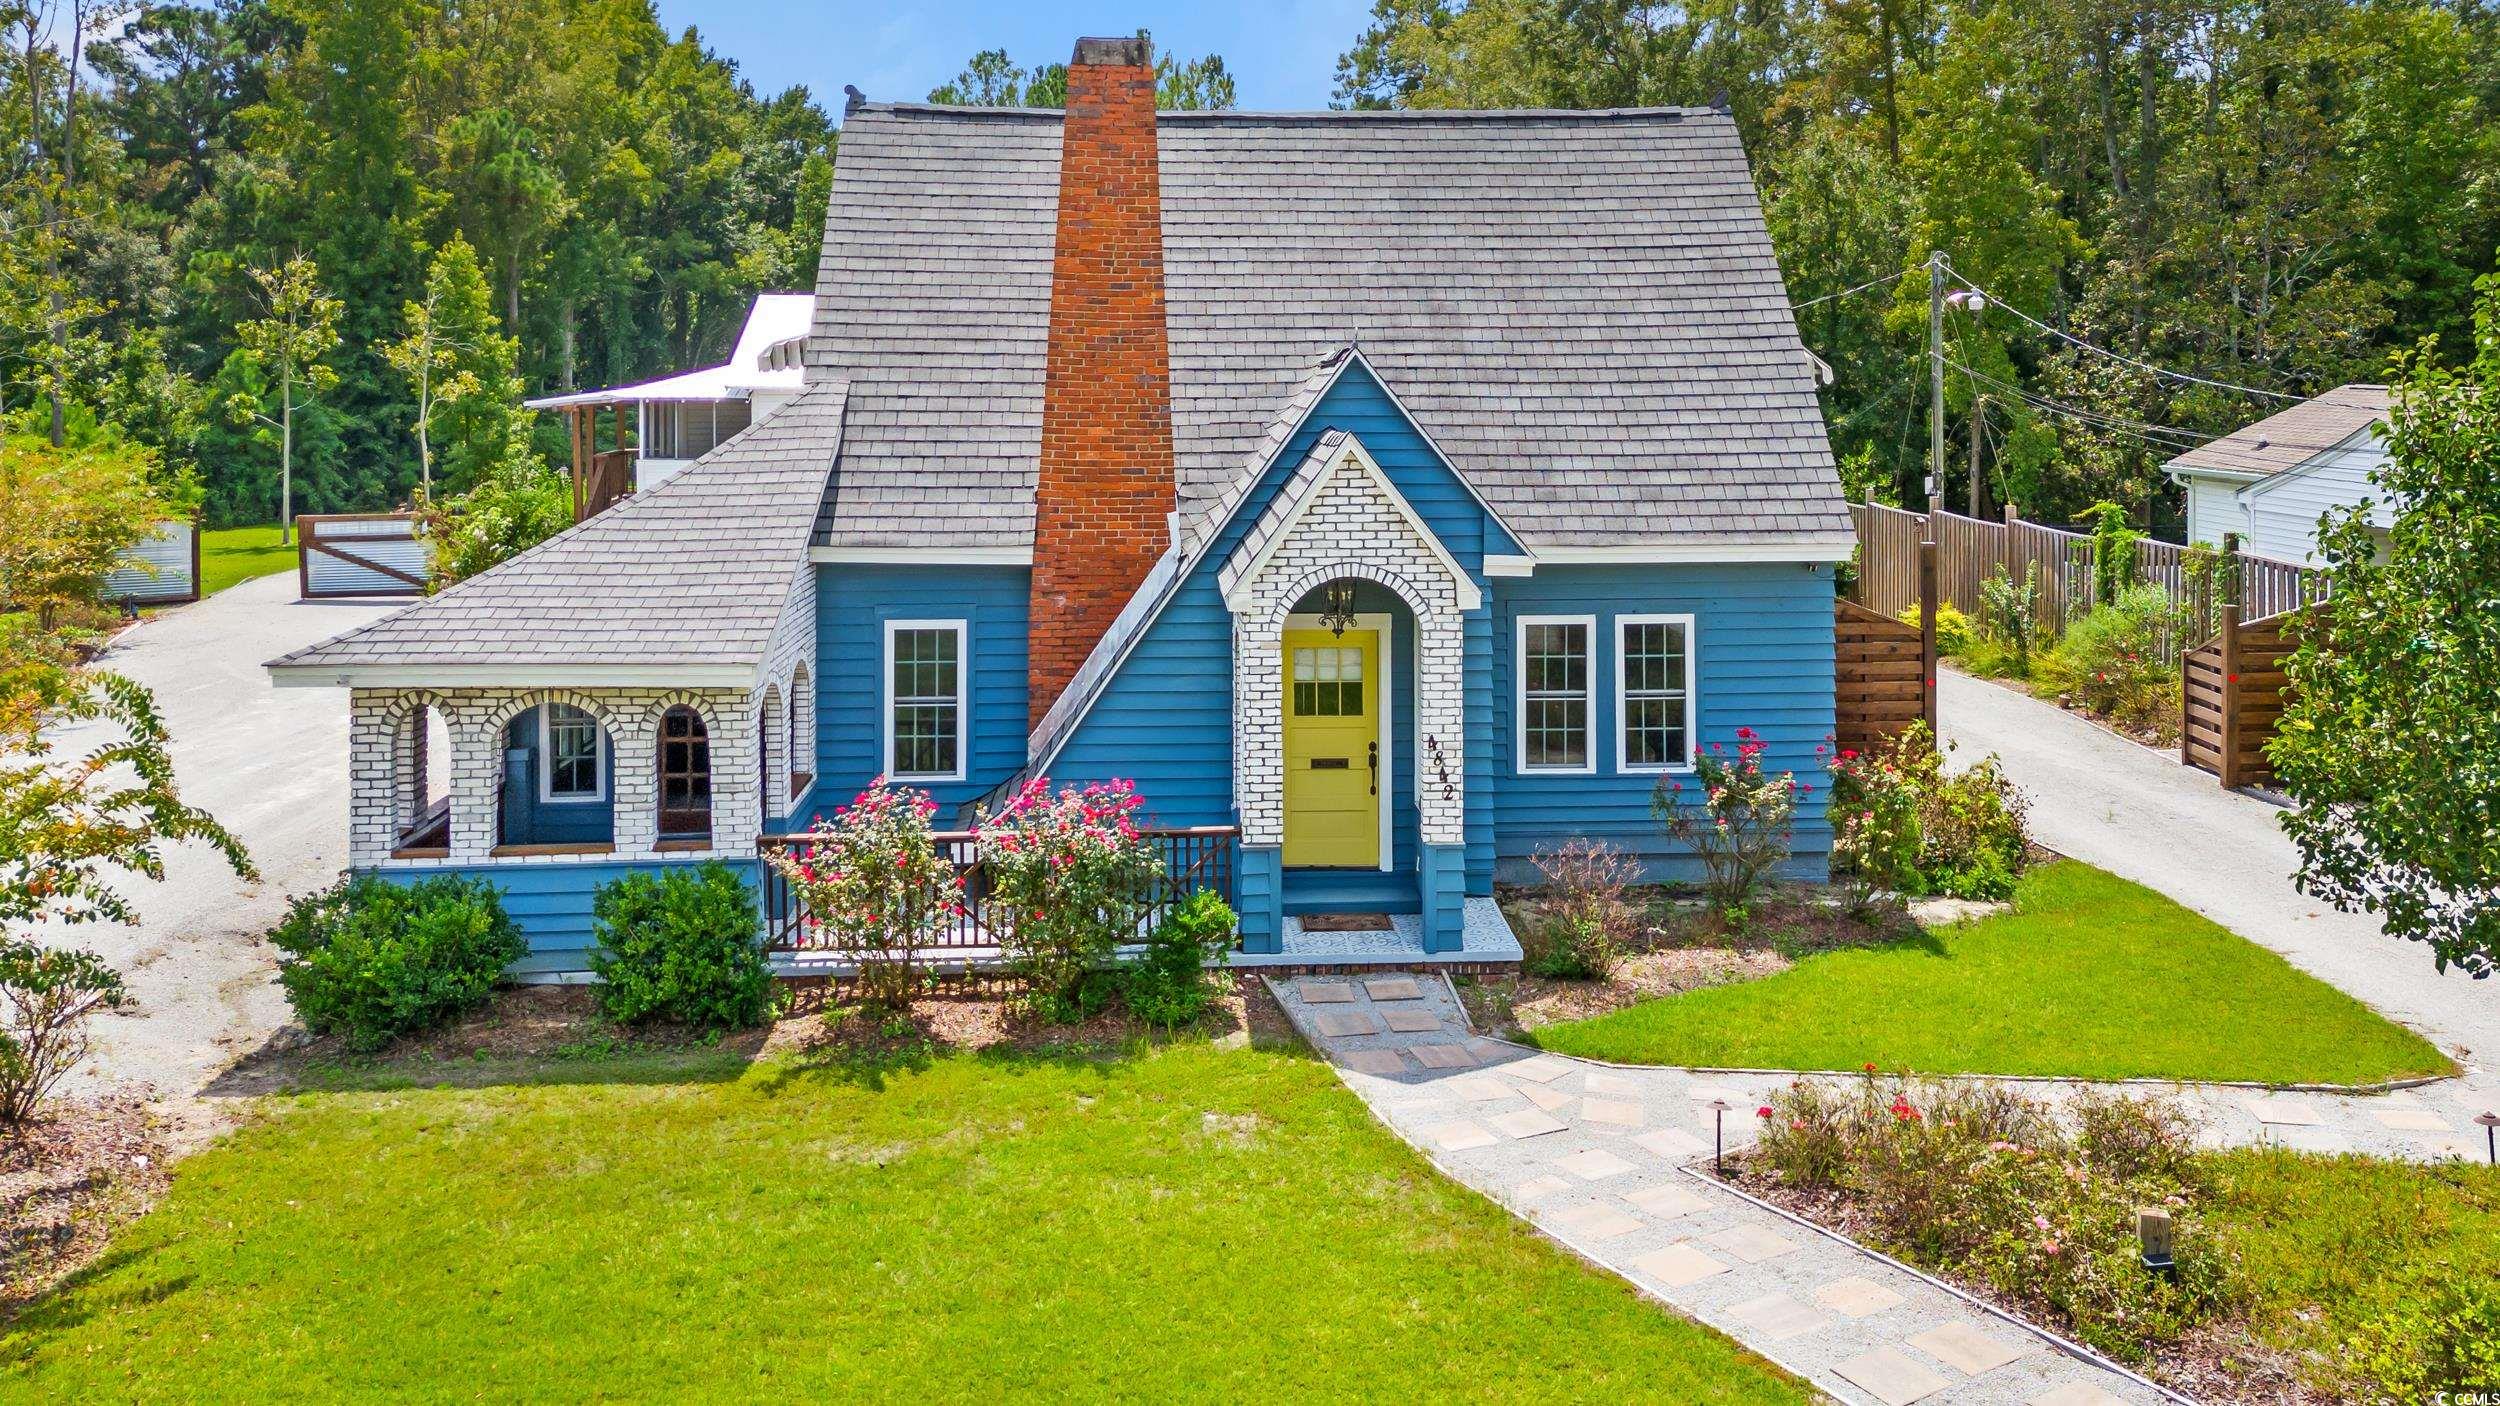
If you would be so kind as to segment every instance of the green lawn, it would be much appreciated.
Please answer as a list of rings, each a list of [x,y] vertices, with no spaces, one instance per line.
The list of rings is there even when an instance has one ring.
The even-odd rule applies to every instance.
[[[296,547],[280,543],[280,526],[272,524],[208,530],[202,533],[201,548],[202,595],[209,595],[250,579],[296,568]]]
[[[1378,1126],[1324,1066],[1293,1053],[1193,1044],[1114,1061],[954,1056],[872,1077],[773,1065],[584,1062],[560,1083],[302,1094],[275,1100],[256,1124],[184,1165],[165,1204],[121,1233],[101,1263],[23,1314],[0,1341],[0,1394],[28,1400],[588,1399],[1413,1399],[1806,1402],[1804,1386],[1560,1253],[1503,1210],[1445,1180]]]
[[[2103,1078],[2143,1076],[2288,1082],[2370,1082],[2403,1075],[2452,1072],[2433,1046],[2265,950],[2141,886],[2071,860],[2036,868],[2020,882],[2016,911],[1895,945],[1811,956],[1777,976],[1642,1003],[1604,1016],[1539,1028],[1530,1038],[1550,1050],[1619,1062],[1803,1069],[1855,1069],[1866,1063],[1927,1073],[2040,1074]]]
[[[2245,1150],[2208,1158],[2218,1190],[2198,1217],[2227,1247],[2249,1297],[2244,1309],[2252,1334],[2308,1363],[2322,1386],[2337,1398],[2427,1402],[2440,1390],[2500,1392],[2500,1206],[2500,1173],[2481,1165],[2454,1163],[2425,1167],[2358,1157],[2324,1157],[2277,1150]]]

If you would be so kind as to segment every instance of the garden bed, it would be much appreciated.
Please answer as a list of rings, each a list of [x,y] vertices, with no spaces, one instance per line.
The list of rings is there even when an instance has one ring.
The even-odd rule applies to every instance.
[[[1850,1090],[1793,1089],[1774,1098],[1760,1147],[1731,1162],[1730,1181],[1753,1196],[1938,1275],[1973,1296],[2096,1348],[2179,1390],[2207,1400],[2422,1402],[2437,1394],[2500,1390],[2500,1294],[2488,1272],[2500,1248],[2500,1171],[2457,1162],[2429,1165],[2268,1149],[2198,1151],[2193,1124],[2160,1099],[2085,1098],[2057,1112],[2010,1092],[1871,1078]],[[2147,1204],[2173,1215],[2178,1269],[2165,1278],[2142,1265],[2134,1217]]]

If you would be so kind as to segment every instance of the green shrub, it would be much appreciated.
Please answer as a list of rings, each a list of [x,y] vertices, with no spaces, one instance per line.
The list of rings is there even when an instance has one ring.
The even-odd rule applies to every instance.
[[[1910,896],[1940,895],[1991,902],[2011,898],[2027,847],[2026,804],[1992,755],[1956,774],[1946,774],[1929,730],[1920,722],[1871,752],[1843,751],[1831,760],[1832,787],[1828,811],[1834,830],[1833,870],[1845,904],[1861,911],[1871,903],[1871,890],[1884,889]]]
[[[2093,504],[2086,512],[2093,522],[2094,556],[2094,604],[2101,605],[2111,604],[2138,581],[2136,544],[2144,535],[2128,524],[2126,510],[2118,504],[2104,500]]]
[[[978,844],[992,887],[985,915],[998,926],[1009,967],[1027,984],[1027,1004],[1034,1013],[1053,1023],[1074,1023],[1091,1017],[1111,994],[1101,975],[1112,967],[1118,946],[1137,940],[1154,887],[1164,876],[1161,856],[1134,823],[1141,800],[1127,781],[1064,787],[1054,792],[1047,778],[1035,777],[978,829]]]
[[[2455,1277],[2369,1322],[2343,1347],[2344,1367],[2375,1391],[2371,1400],[2394,1404],[2477,1399],[2478,1394],[2500,1393],[2500,1285],[2489,1279],[2487,1267],[2458,1269]]]
[[[2175,739],[2180,719],[2180,677],[2177,665],[2166,661],[2165,645],[2188,625],[2167,593],[2156,586],[2132,586],[2072,624],[2059,644],[2040,660],[2035,675],[2040,684],[2125,727]]]
[[[315,1033],[340,1033],[354,1050],[371,1051],[395,1037],[443,1026],[484,1004],[505,970],[528,950],[519,929],[504,910],[497,887],[482,879],[443,875],[404,885],[365,875],[293,901],[285,918],[267,936],[282,952],[280,980],[300,1020]]]
[[[2050,1108],[2000,1084],[1880,1078],[1871,1070],[1849,1086],[1803,1081],[1775,1094],[1759,1111],[1763,1130],[1751,1163],[1784,1185],[1844,1197],[1881,1245],[1917,1263],[1976,1279],[2014,1303],[2044,1314],[2103,1352],[2135,1361],[2226,1307],[2229,1260],[2192,1214],[2207,1190],[2195,1173],[2191,1121],[2169,1104],[2108,1096],[2093,1108],[2082,1132],[2071,1136]],[[2142,1265],[2135,1224],[2138,1206],[2177,1208],[2176,1277],[2157,1276]]]
[[[1984,637],[1985,649],[1974,648],[1969,654],[1980,657],[1965,661],[1987,665],[1980,671],[2000,676],[2027,677],[2039,644],[2037,609],[2040,588],[2039,567],[2036,561],[2027,563],[2024,579],[2017,584],[2001,569],[1981,583],[1980,629]]]
[[[1637,861],[1608,844],[1574,837],[1556,849],[1538,848],[1533,859],[1546,883],[1540,898],[1541,920],[1530,927],[1523,964],[1534,975],[1563,980],[1605,980],[1612,972],[1633,938],[1635,913],[1624,894],[1640,874]]]
[[[1974,621],[1950,603],[1939,603],[1936,618],[1936,640],[1939,656],[1959,658],[1969,653],[1981,639]],[[1901,623],[1917,628],[1921,622],[1919,605],[1913,604],[1902,611],[1898,617]]]
[[[771,1016],[775,1003],[774,980],[763,949],[755,901],[741,878],[725,865],[713,860],[693,869],[630,873],[602,886],[593,897],[593,916],[600,949],[591,959],[592,971],[601,978],[598,1001],[608,1019],[628,1023],[657,1019],[713,1030],[752,1027]]]
[[[1130,1011],[1140,1019],[1165,1028],[1186,1025],[1198,1019],[1227,978],[1223,971],[1208,971],[1207,963],[1218,961],[1231,949],[1238,917],[1218,893],[1201,889],[1173,910],[1150,935],[1140,955],[1123,973],[1123,994]]]
[[[1755,902],[1790,855],[1798,784],[1792,773],[1768,774],[1760,762],[1767,745],[1751,727],[1738,727],[1735,756],[1715,742],[1696,756],[1694,771],[1699,801],[1688,801],[1682,781],[1663,777],[1652,794],[1652,809],[1670,838],[1688,847],[1704,866],[1703,894],[1713,910],[1733,927],[1742,929]]]

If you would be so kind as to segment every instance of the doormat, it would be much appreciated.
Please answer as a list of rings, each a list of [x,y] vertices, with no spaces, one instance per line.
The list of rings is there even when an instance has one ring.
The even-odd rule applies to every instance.
[[[1389,915],[1376,913],[1347,913],[1325,914],[1314,913],[1299,916],[1299,922],[1304,930],[1310,932],[1340,932],[1391,931],[1394,927]]]

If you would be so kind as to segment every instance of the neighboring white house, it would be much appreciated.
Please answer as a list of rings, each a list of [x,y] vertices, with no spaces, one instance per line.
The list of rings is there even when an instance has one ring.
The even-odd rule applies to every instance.
[[[624,386],[580,391],[525,401],[529,409],[593,412],[601,408],[633,409],[636,428],[633,485],[638,491],[662,482],[798,394],[802,383],[801,354],[813,315],[814,295],[806,293],[765,293],[755,298],[727,363]]]
[[[2185,487],[2188,541],[2218,546],[2226,533],[2237,533],[2244,552],[2279,560],[2318,566],[2316,528],[2323,513],[2368,501],[2370,521],[2383,532],[2394,525],[2394,510],[2376,493],[2370,476],[2387,458],[2380,431],[2389,409],[2389,390],[2382,385],[2354,384],[2337,388],[2171,459],[2165,471]]]

